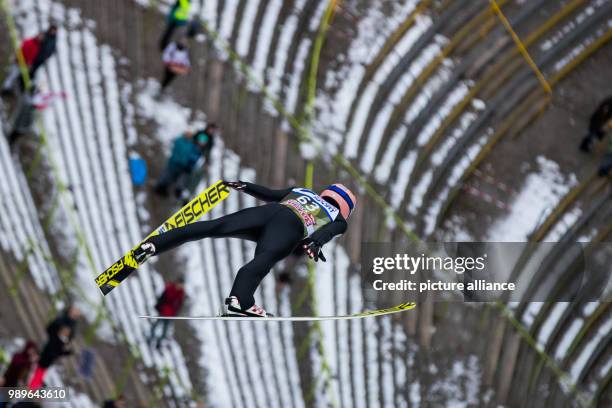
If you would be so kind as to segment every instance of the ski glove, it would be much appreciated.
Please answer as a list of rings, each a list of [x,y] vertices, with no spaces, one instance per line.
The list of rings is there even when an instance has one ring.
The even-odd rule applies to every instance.
[[[224,184],[229,187],[238,191],[243,191],[246,189],[247,185],[247,184],[241,181],[223,181]]]
[[[319,244],[311,240],[310,240],[306,242],[305,241],[302,247],[308,256],[316,262],[320,259],[324,262],[326,262],[326,259],[322,251],[322,246]]]

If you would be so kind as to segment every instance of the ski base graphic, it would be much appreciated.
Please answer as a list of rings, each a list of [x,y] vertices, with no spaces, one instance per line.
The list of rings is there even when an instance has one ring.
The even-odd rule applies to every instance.
[[[138,316],[141,318],[149,319],[172,320],[210,320],[233,321],[252,321],[303,322],[316,321],[339,320],[347,320],[388,315],[407,311],[416,308],[416,303],[403,303],[391,308],[368,311],[351,315],[337,316],[294,316],[282,317],[278,316],[270,317],[222,316],[198,316],[194,317],[182,316],[172,317],[150,316]]]
[[[116,287],[140,266],[134,258],[133,251],[149,238],[156,235],[162,234],[170,230],[190,224],[196,221],[222,201],[229,196],[230,191],[228,187],[224,185],[222,181],[218,181],[212,186],[205,190],[169,218],[144,239],[96,278],[96,283],[103,294],[107,295],[110,291]]]

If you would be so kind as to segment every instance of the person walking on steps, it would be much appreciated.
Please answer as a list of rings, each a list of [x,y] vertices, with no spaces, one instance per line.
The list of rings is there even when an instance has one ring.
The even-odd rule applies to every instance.
[[[167,282],[163,292],[159,297],[155,306],[160,316],[167,317],[172,317],[177,316],[184,303],[185,295],[183,278],[179,278],[173,282]],[[169,327],[170,321],[159,319],[153,323],[149,337],[149,343],[155,343],[158,350],[161,346],[162,342],[166,338]],[[162,327],[160,335],[156,335],[157,327],[161,325]]]
[[[78,307],[72,304],[65,309],[48,325],[47,330],[47,334],[51,337],[55,336],[57,332],[61,326],[68,326],[70,329],[70,340],[73,339],[77,331],[78,324],[78,320],[81,315],[81,311]]]
[[[590,118],[589,127],[589,132],[583,139],[580,145],[581,150],[588,153],[591,152],[594,143],[596,139],[600,140],[604,139],[606,128],[611,126],[609,122],[612,120],[612,96],[611,96],[602,101]]]
[[[67,325],[60,325],[57,329],[57,331],[50,335],[48,340],[43,349],[38,364],[30,381],[29,388],[34,390],[43,386],[45,376],[48,369],[51,365],[61,357],[67,355],[72,354],[71,343],[72,329]]]
[[[10,362],[3,375],[4,381],[4,387],[19,387],[27,385],[27,380],[32,369],[32,368],[37,362],[39,358],[39,352],[36,343],[32,341],[27,341],[22,351],[14,354]]]
[[[162,56],[162,60],[164,65],[164,74],[162,79],[160,92],[163,92],[171,82],[175,79],[177,75],[185,75],[189,72],[191,65],[189,56],[187,40],[184,37],[175,42],[172,42],[165,48]]]
[[[51,25],[45,33],[39,52],[36,56],[29,71],[30,77],[33,80],[39,68],[43,66],[48,59],[55,54],[57,47],[57,37],[58,29],[56,25]]]
[[[210,158],[215,139],[219,128],[215,123],[209,123],[205,128],[197,130],[194,137],[201,150],[205,165],[210,165]]]
[[[29,76],[29,80],[33,82],[38,69],[43,66],[48,59],[55,54],[57,46],[57,35],[58,29],[56,25],[51,25],[45,32],[24,41],[21,46],[21,51]],[[14,83],[18,78],[21,91],[25,89],[25,85],[19,65],[19,59],[10,70],[9,74],[2,85],[2,95],[13,94]]]
[[[201,155],[195,163],[189,173],[185,174],[181,182],[177,184],[177,197],[179,197],[185,206],[195,194],[197,188],[208,169],[216,135],[219,128],[215,123],[209,123],[206,127],[195,132],[194,140],[199,148]]]
[[[157,236],[152,237],[135,249],[134,255],[137,262],[142,263],[152,256],[161,254],[187,242],[208,238],[234,237],[253,241],[257,244],[254,258],[239,270],[235,279],[229,296],[225,301],[223,314],[233,316],[261,317],[272,316],[261,307],[255,304],[254,293],[264,277],[268,274],[275,264],[288,256],[299,246],[312,259],[326,261],[321,248],[334,237],[345,233],[347,226],[347,220],[355,208],[356,198],[350,190],[341,184],[330,185],[319,194],[305,188],[290,188],[275,190],[243,181],[224,182],[229,187],[266,202],[265,205],[247,208],[214,220],[198,222],[174,229]]]
[[[173,34],[177,28],[187,25],[191,7],[191,0],[177,0],[171,8],[166,18],[166,28],[160,40],[160,50],[162,51],[166,49],[171,40]]]
[[[45,35],[44,31],[33,37],[27,39],[23,41],[20,47],[21,55],[28,71],[30,70],[41,49]],[[15,83],[19,78],[21,74],[19,63],[19,58],[17,58],[13,64],[9,68],[7,76],[2,85],[2,95],[11,95],[14,89]]]
[[[164,196],[168,196],[168,188],[173,185],[175,189],[176,197],[180,197],[184,187],[184,179],[192,173],[196,164],[204,154],[208,158],[210,154],[209,147],[212,147],[212,137],[199,131],[195,133],[187,130],[184,134],[175,139],[173,145],[171,154],[168,160],[164,171],[159,180],[155,183],[154,190],[158,195]]]
[[[39,360],[38,365],[30,381],[29,389],[36,389],[42,386],[48,368],[59,358],[66,355],[72,354],[71,343],[76,333],[78,321],[82,311],[74,305],[69,305],[66,309],[61,312],[47,327],[48,340],[44,347]]]

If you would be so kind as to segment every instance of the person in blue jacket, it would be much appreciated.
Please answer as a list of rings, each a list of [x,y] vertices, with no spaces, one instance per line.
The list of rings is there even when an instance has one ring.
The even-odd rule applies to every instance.
[[[209,156],[212,145],[212,137],[200,131],[196,132],[187,131],[176,139],[175,139],[170,157],[167,162],[166,167],[162,175],[155,185],[153,190],[158,194],[164,196],[168,196],[168,188],[173,185],[178,197],[184,189],[183,183],[193,171],[198,161],[202,155]]]

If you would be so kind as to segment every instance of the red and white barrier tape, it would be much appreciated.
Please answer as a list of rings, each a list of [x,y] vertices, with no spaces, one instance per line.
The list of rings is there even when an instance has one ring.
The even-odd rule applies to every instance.
[[[511,195],[516,195],[516,191],[503,182],[497,180],[491,176],[482,172],[476,168],[473,173],[473,174],[484,181],[494,186],[500,190]]]
[[[463,185],[463,190],[472,195],[477,197],[490,204],[494,205],[499,208],[505,210],[510,210],[511,206],[488,193],[481,190],[473,186]]]

